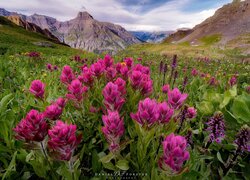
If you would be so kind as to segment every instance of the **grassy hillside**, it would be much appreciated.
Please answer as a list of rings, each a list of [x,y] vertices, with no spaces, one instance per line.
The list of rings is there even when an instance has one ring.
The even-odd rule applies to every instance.
[[[166,55],[171,56],[175,54],[177,54],[184,57],[208,57],[218,59],[236,59],[249,58],[250,54],[246,52],[243,48],[235,48],[235,47],[231,45],[231,46],[224,47],[215,43],[218,41],[219,36],[208,36],[210,37],[205,37],[199,41],[203,42],[202,43],[198,45],[193,45],[188,42],[185,42],[177,44],[168,43],[166,42],[158,44],[153,44],[147,43],[143,44],[139,44],[131,46],[124,51],[129,52],[144,52],[156,54]]]
[[[58,54],[62,54],[75,53],[79,50],[75,50],[64,45],[54,43],[53,40],[50,39],[38,33],[27,31],[21,27],[18,26],[13,23],[7,19],[1,16],[0,17],[0,54],[12,54],[26,52],[27,50],[32,51],[38,51],[46,54],[52,52]],[[41,47],[33,44],[39,42],[45,42],[51,44],[52,47]]]

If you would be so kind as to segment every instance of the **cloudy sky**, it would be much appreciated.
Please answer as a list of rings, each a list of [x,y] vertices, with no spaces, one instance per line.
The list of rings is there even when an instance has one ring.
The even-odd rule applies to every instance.
[[[36,13],[38,14],[42,14],[54,17],[61,21],[65,21],[74,18],[79,11],[88,11],[96,20],[111,22],[122,25],[124,27],[128,30],[141,30],[150,31],[173,30],[184,27],[190,27],[190,28],[206,19],[208,17],[214,14],[215,10],[228,3],[232,2],[232,0],[0,0],[0,8],[4,8],[9,11],[13,11],[29,15]]]

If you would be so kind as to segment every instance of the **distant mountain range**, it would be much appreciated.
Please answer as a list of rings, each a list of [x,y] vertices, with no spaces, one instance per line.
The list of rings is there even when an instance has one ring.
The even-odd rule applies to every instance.
[[[179,29],[175,32],[169,31],[156,32],[136,31],[127,32],[122,26],[106,22],[101,22],[96,20],[87,12],[79,12],[76,18],[63,22],[58,21],[54,18],[47,16],[35,14],[28,16],[21,14],[10,12],[0,8],[0,15],[7,16],[13,22],[27,29],[39,32],[53,39],[58,38],[60,42],[66,43],[72,47],[86,50],[98,53],[105,52],[113,53],[126,48],[129,45],[144,42],[154,42],[183,43],[188,42],[193,45],[198,45],[204,43],[209,44],[214,43],[221,46],[238,47],[245,49],[247,53],[250,53],[250,0],[234,0],[233,2],[226,5],[216,11],[215,14],[196,26],[192,29],[184,29],[186,28]]]
[[[131,31],[129,32],[133,34],[133,35],[139,39],[144,42],[156,43],[160,43],[161,42],[165,39],[171,34],[174,32],[172,31],[156,31],[152,32],[144,31]]]
[[[79,12],[76,18],[68,21],[62,22],[58,21],[54,18],[47,16],[35,14],[28,16],[21,14],[16,13],[7,11],[4,9],[0,9],[0,15],[5,16],[19,16],[23,21],[31,23],[37,25],[43,29],[47,29],[62,42],[67,44],[74,48],[78,48],[97,53],[106,52],[113,53],[126,48],[126,46],[138,43],[142,42],[127,31],[121,26],[106,22],[100,22],[96,20],[87,12]]]

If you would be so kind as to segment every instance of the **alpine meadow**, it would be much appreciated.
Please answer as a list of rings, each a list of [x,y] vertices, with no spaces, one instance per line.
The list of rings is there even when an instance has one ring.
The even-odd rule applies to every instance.
[[[126,179],[157,180],[212,180],[223,179],[227,180],[250,179],[250,17],[250,0],[221,0],[221,2],[196,0],[185,0],[139,1],[95,0],[91,1],[75,0],[71,4],[64,0],[51,1],[47,0],[42,1],[37,0],[25,1],[10,0],[0,3],[0,178],[8,180],[20,179],[27,180],[47,179],[52,180],[85,180]]]

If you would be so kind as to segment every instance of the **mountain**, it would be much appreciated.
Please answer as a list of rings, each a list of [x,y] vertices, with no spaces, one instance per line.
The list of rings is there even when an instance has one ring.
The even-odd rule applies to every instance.
[[[195,43],[199,43],[199,39],[200,40],[212,41],[212,39],[218,37],[214,40],[219,42],[219,44],[225,45],[229,42],[240,37],[245,36],[249,37],[250,31],[250,0],[244,0],[246,1],[239,0],[235,0],[231,3],[226,5],[216,11],[214,15],[192,29],[193,32],[188,35],[178,42],[183,42],[187,41]],[[248,42],[245,42],[250,46],[249,40]]]
[[[62,42],[67,44],[74,48],[82,49],[97,53],[106,52],[113,53],[126,48],[128,46],[137,43],[142,42],[127,31],[121,26],[106,22],[100,22],[96,20],[87,12],[79,12],[76,18],[69,20],[70,21],[61,22],[52,17],[36,14],[30,15],[32,16],[27,16],[15,13],[9,12],[3,9],[0,9],[0,15],[5,15],[9,16],[15,14],[19,16],[24,20],[31,23],[35,24],[43,29],[47,29]]]
[[[18,25],[17,25],[5,17],[1,16],[0,17],[0,55],[2,55],[6,53],[13,54],[18,54],[27,52],[27,50],[30,51],[47,52],[51,52],[61,54],[69,52],[74,52],[78,50],[73,49],[68,46],[61,43],[56,43],[59,41],[56,41],[40,33],[30,31]]]
[[[157,31],[153,32],[143,31],[130,31],[130,33],[131,33],[136,37],[142,41],[145,42],[155,43],[159,43],[163,41],[163,40],[169,36],[169,34],[173,33],[173,31]]]
[[[28,31],[39,33],[49,38],[55,42],[57,43],[61,43],[60,42],[48,29],[43,29],[36,25],[32,23],[26,21],[21,18],[20,16],[16,15],[10,15],[5,17],[15,24],[19,26],[20,26]]]
[[[164,42],[173,43],[177,42],[193,32],[193,30],[188,28],[182,28],[180,29],[179,29],[175,32],[169,35],[164,41]]]
[[[11,12],[4,10],[6,9],[0,8],[0,15],[3,16],[10,16],[11,14]]]
[[[137,43],[140,43],[140,41],[127,32],[125,29],[120,26],[112,24],[113,23],[100,22],[94,19],[91,15],[86,12],[79,12],[76,18],[65,22],[61,22],[57,28],[57,32],[63,37],[65,43],[70,45],[71,47],[88,50],[89,51],[99,53],[106,51],[111,53],[113,52],[117,52],[118,50],[125,49],[126,46]]]

